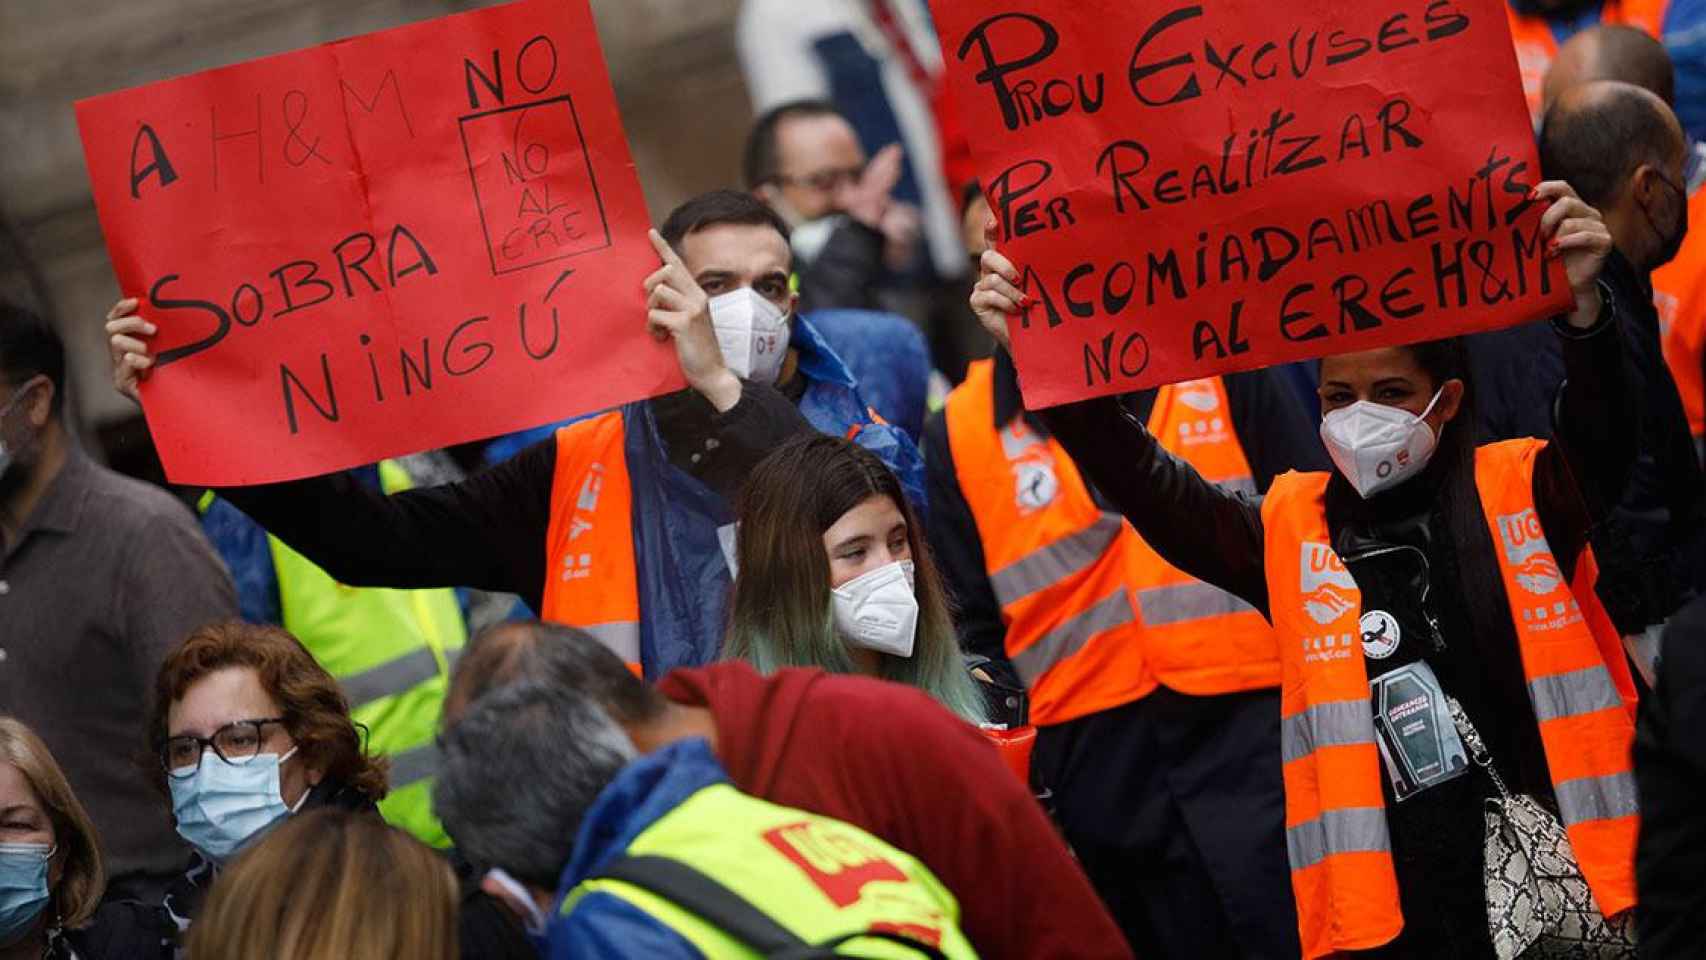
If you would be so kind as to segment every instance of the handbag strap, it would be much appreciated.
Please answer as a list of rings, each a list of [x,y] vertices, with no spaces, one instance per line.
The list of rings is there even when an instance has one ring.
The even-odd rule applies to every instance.
[[[1447,695],[1446,700],[1454,725],[1469,751],[1473,762],[1488,774],[1503,800],[1510,800],[1512,795],[1493,764],[1492,758],[1484,740],[1456,698]]]

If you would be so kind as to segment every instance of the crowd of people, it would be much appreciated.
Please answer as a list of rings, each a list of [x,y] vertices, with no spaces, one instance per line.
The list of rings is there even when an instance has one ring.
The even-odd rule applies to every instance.
[[[1537,121],[1543,234],[1564,266],[1574,303],[1565,314],[1494,333],[1373,350],[1037,410],[1027,409],[1007,331],[1028,300],[935,82],[943,67],[919,3],[747,4],[738,33],[761,112],[744,151],[744,185],[687,200],[651,234],[659,262],[633,324],[672,346],[687,389],[489,443],[481,467],[438,451],[293,483],[174,493],[111,472],[80,448],[65,417],[66,351],[58,331],[22,305],[0,304],[0,960],[699,957],[1688,957],[1706,952],[1706,470],[1706,233],[1687,230],[1706,202],[1700,60],[1673,63],[1702,29],[1686,3],[1511,1],[1511,20]],[[115,389],[140,402],[160,320],[128,296],[105,317]]]

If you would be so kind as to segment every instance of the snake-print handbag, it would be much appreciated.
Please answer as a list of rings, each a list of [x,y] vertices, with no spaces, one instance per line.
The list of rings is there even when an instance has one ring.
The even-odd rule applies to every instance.
[[[1573,960],[1634,960],[1636,953],[1633,911],[1628,911],[1609,921],[1600,913],[1560,820],[1531,797],[1510,792],[1493,766],[1484,742],[1455,698],[1447,698],[1454,723],[1475,763],[1487,772],[1500,796],[1486,800],[1484,879],[1489,929],[1498,960],[1569,958]]]

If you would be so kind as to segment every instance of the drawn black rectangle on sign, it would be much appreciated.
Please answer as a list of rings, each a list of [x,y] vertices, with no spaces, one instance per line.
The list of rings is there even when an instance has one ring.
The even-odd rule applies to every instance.
[[[494,277],[608,248],[612,245],[605,209],[572,96],[566,96],[504,107],[459,117],[459,129],[471,185]],[[530,193],[531,187],[540,187],[547,199],[553,178],[560,182],[566,178],[585,191],[570,191],[582,197],[589,193],[596,209],[597,229],[564,244],[553,229],[517,237],[522,211],[510,213],[506,204]],[[527,167],[529,154],[518,148],[521,122],[537,116],[549,124],[532,137],[531,147],[550,141],[555,147],[571,147],[578,160],[565,156],[558,167],[549,159],[542,173]],[[494,136],[500,136],[514,148],[509,155],[488,148]],[[535,196],[536,225],[549,224],[549,212]],[[534,250],[511,253],[509,245],[532,241]],[[490,171],[482,191],[481,167]],[[514,174],[535,176],[514,184]],[[474,149],[476,143],[483,147],[477,164]],[[551,238],[551,248],[542,247],[545,237]],[[504,123],[513,116],[513,126],[505,128]]]

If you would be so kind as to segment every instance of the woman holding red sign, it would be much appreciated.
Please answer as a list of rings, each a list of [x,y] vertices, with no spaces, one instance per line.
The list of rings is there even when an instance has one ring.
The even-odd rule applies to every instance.
[[[1115,398],[1096,399],[1044,411],[1046,423],[1086,475],[1170,564],[1242,598],[1268,616],[1280,640],[1287,845],[1305,957],[1351,952],[1407,957],[1509,957],[1549,937],[1631,946],[1637,812],[1629,756],[1634,692],[1619,640],[1593,594],[1595,567],[1587,535],[1607,504],[1616,502],[1633,449],[1630,414],[1614,305],[1598,275],[1612,242],[1599,213],[1556,180],[1534,191],[1549,204],[1541,228],[1566,266],[1577,309],[1554,321],[1570,373],[1556,407],[1557,437],[1476,447],[1465,350],[1455,339],[1330,357],[1321,362],[1322,435],[1336,470],[1279,477],[1264,499],[1225,492],[1167,453]],[[987,329],[1006,345],[1006,319],[1026,305],[1013,263],[991,250],[970,302]],[[1527,913],[1522,898],[1535,895],[1564,907],[1560,919]],[[1564,878],[1541,876],[1520,853],[1561,863]]]

